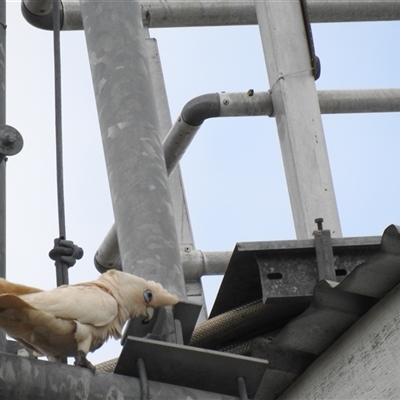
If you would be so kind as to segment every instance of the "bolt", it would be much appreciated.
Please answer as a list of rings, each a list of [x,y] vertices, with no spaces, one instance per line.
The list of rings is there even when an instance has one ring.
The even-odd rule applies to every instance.
[[[4,131],[0,133],[0,138],[4,146],[12,146],[17,141],[17,137],[16,133],[9,130],[4,130]]]
[[[229,100],[228,99],[224,99],[223,102],[224,105],[228,105],[229,104]]]
[[[317,218],[316,217],[315,222],[317,225],[317,229],[319,230],[323,230],[323,220],[324,222],[323,218]]]

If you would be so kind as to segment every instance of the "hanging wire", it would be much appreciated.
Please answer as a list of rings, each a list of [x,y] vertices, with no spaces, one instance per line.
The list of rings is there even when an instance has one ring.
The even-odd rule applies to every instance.
[[[64,198],[63,161],[62,132],[62,118],[61,95],[61,62],[60,39],[60,0],[53,0],[53,14],[54,70],[55,92],[55,126],[56,148],[57,191],[58,212],[59,232],[59,238],[54,239],[54,247],[49,254],[50,258],[55,261],[57,286],[69,284],[68,268],[73,266],[77,260],[81,259],[83,255],[83,250],[72,242],[66,239],[65,207]]]
[[[61,99],[61,66],[60,43],[60,4],[59,0],[53,0],[53,31],[54,53],[54,65],[55,87],[55,123],[56,145],[57,191],[58,210],[59,232],[60,239],[65,239],[66,235],[65,216],[64,191],[63,168],[63,158],[62,135],[62,122]]]

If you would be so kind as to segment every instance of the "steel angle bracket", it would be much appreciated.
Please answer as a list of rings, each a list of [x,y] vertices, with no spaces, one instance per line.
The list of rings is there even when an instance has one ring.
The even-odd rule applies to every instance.
[[[130,320],[122,338],[122,345],[128,336],[142,337],[149,336],[155,337],[160,335],[160,340],[168,339],[164,337],[169,332],[164,332],[164,329],[168,329],[168,319],[172,319],[175,324],[179,324],[181,326],[176,330],[182,332],[181,342],[184,344],[188,344],[200,313],[202,306],[198,304],[189,302],[180,302],[172,308],[172,313],[165,308],[155,310],[155,313],[151,321],[147,324],[143,324],[140,318],[134,318]],[[177,338],[179,343],[181,341]]]
[[[258,242],[238,243],[235,248],[223,280],[213,308],[210,314],[211,318],[238,307],[261,299],[271,301],[295,301],[311,299],[315,286],[320,279],[315,243],[313,239],[299,240]],[[358,266],[377,253],[380,248],[381,236],[366,237],[335,238],[331,239],[335,272],[337,282],[341,282]]]
[[[253,398],[264,374],[268,367],[268,361],[225,353],[140,338],[134,337],[128,337],[120,356],[114,374],[138,377],[139,373],[136,360],[140,359],[144,360],[148,380],[217,393],[234,396],[238,396],[238,377],[244,378],[248,397]]]

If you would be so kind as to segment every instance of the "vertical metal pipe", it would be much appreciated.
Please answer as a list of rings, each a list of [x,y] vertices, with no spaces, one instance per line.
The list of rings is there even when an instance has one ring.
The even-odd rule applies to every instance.
[[[156,109],[140,8],[136,1],[122,2],[100,2],[93,0],[81,0],[81,8],[102,137],[123,270],[159,282],[170,291],[185,299],[186,295],[176,231],[167,179],[164,154],[157,128]]]
[[[0,160],[0,277],[5,277],[6,271],[6,194],[6,160],[3,156]],[[6,74],[5,67],[6,61],[5,57],[6,35],[6,0],[0,0],[0,125],[5,125],[5,86]]]
[[[0,124],[5,126],[5,115],[6,111],[5,107],[6,97],[5,99],[6,76],[6,27],[6,0],[0,0]],[[6,278],[6,160],[4,157],[0,162],[0,277]],[[0,351],[3,352],[6,350],[6,337],[4,332],[0,329]]]

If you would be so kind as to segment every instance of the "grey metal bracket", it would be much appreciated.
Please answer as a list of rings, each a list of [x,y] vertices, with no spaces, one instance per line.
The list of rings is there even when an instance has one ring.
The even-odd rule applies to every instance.
[[[144,359],[148,380],[182,386],[206,391],[235,396],[239,395],[238,380],[239,376],[244,379],[247,394],[250,398],[254,397],[263,376],[269,365],[269,361],[247,357],[167,343],[152,340],[133,337],[127,337],[116,367],[114,373],[128,376],[139,377],[136,359]]]
[[[213,308],[210,314],[211,318],[235,308],[261,299],[270,301],[296,301],[301,297],[312,297],[315,285],[320,280],[316,250],[315,239],[301,240],[237,243],[223,280]],[[371,237],[331,238],[336,279],[339,283],[358,266],[380,250],[381,236],[373,236]]]
[[[134,318],[130,320],[122,338],[122,344],[124,344],[128,336],[142,337],[146,337],[162,341],[172,342],[170,343],[188,344],[191,336],[196,324],[202,306],[198,304],[187,302],[180,302],[174,306],[172,310],[167,308],[160,309],[156,309],[153,317],[149,324],[143,324],[139,318]]]
[[[318,270],[318,274],[319,280],[325,280],[336,281],[336,276],[333,251],[332,247],[331,234],[330,230],[324,230],[322,225],[323,221],[322,217],[315,220],[318,225],[318,229],[313,232],[314,237],[316,254]]]

